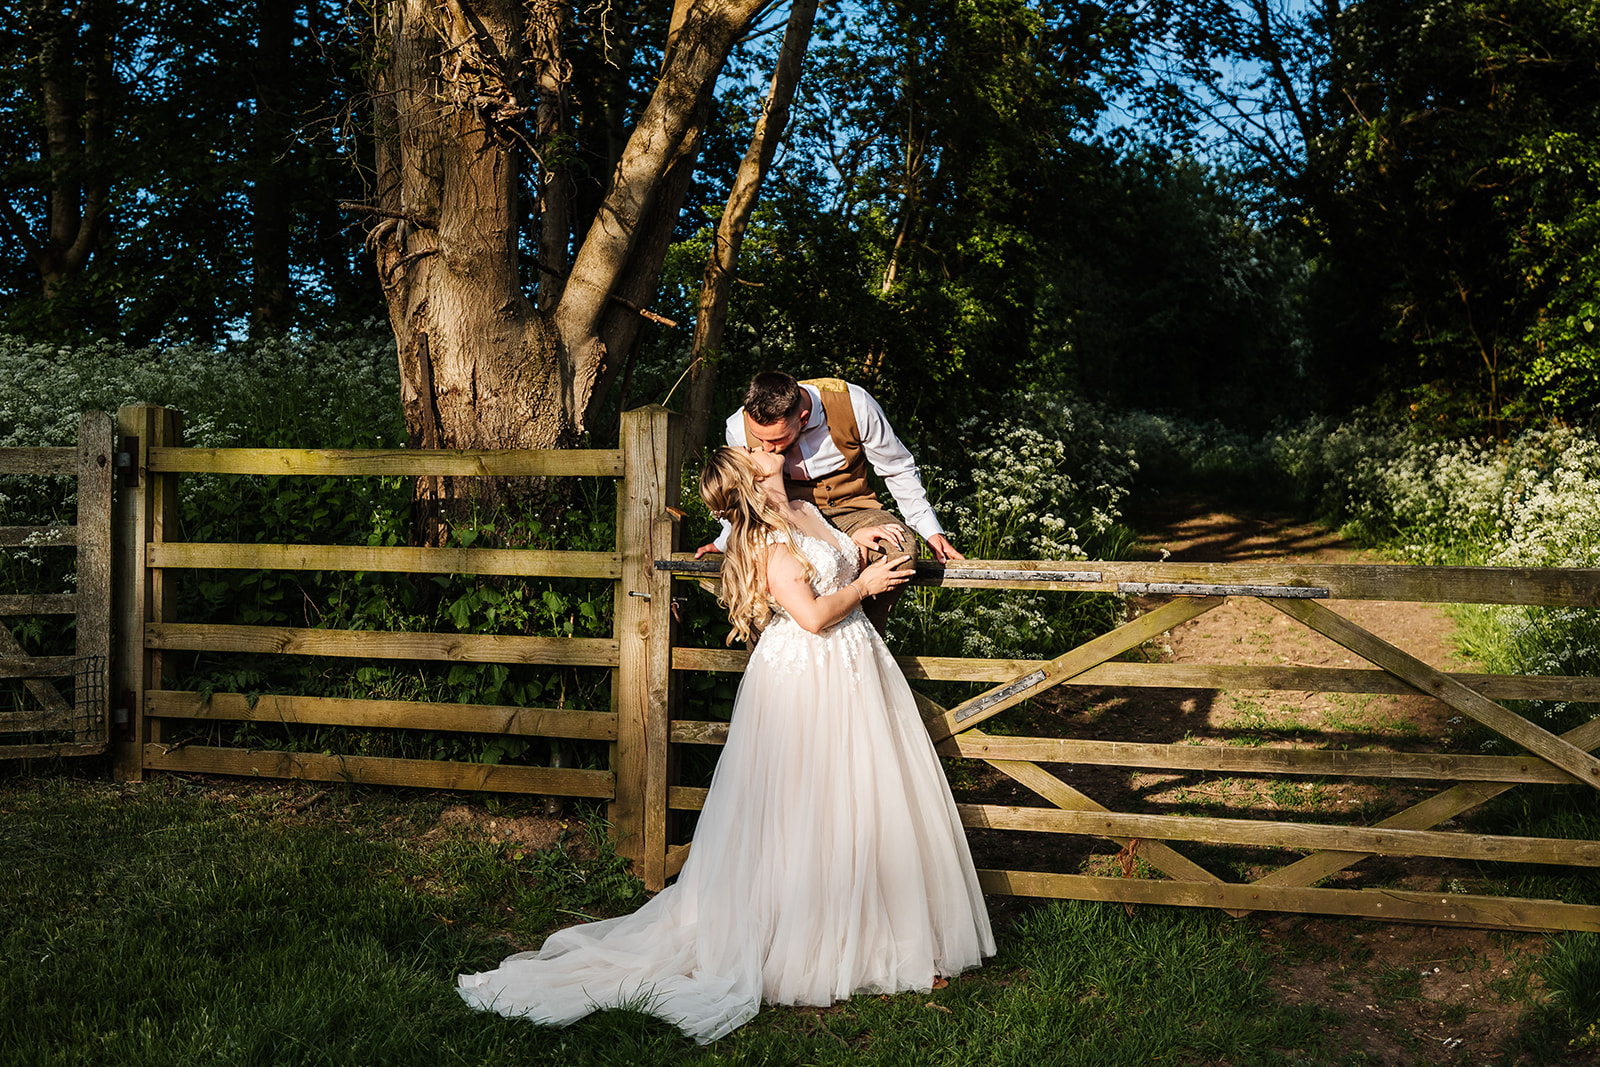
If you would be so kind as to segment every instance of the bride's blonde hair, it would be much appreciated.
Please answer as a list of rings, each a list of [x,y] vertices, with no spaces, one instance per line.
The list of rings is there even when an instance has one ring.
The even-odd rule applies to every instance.
[[[728,640],[754,640],[771,619],[773,603],[767,591],[766,561],[774,533],[780,534],[789,552],[800,562],[808,579],[814,575],[814,568],[796,546],[797,531],[786,515],[770,501],[756,479],[756,468],[744,450],[724,446],[711,454],[700,475],[699,493],[714,516],[729,523],[730,528],[721,568],[718,600],[728,611],[733,630]]]

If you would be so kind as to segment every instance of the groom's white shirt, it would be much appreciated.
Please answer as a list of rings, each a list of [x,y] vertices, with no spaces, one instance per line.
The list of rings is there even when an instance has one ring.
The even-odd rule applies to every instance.
[[[914,458],[895,434],[879,404],[862,387],[848,383],[848,393],[867,460],[890,493],[907,525],[925,539],[944,532],[929,502]],[[786,455],[785,476],[808,479],[819,478],[843,469],[846,461],[832,439],[819,389],[802,383],[811,400],[811,417]],[[748,447],[742,407],[726,419],[725,442],[732,447]],[[729,526],[725,522],[714,544],[719,551],[725,550]]]

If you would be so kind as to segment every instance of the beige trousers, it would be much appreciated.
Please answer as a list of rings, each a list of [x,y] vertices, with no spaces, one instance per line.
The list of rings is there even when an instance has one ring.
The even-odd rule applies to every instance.
[[[847,534],[872,526],[885,525],[898,527],[903,533],[905,549],[868,550],[869,561],[885,556],[891,557],[904,554],[910,557],[897,569],[910,570],[914,560],[921,554],[918,536],[898,518],[882,509],[820,508],[823,516]],[[902,586],[879,595],[866,598],[863,602],[863,611],[881,634],[885,633],[888,618],[893,607],[906,588]]]

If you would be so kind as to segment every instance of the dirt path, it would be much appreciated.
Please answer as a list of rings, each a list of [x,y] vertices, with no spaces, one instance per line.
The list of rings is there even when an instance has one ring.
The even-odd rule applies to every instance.
[[[1370,1064],[1456,1064],[1516,1061],[1504,1055],[1507,1040],[1539,994],[1532,966],[1544,942],[1537,936],[1282,915],[1257,915],[1242,921],[1258,922],[1277,959],[1274,983],[1288,1002],[1321,1004],[1341,1020],[1331,1038],[1342,1062]],[[1449,748],[1460,721],[1449,707],[1423,696],[1063,687],[1035,725],[1060,736],[1170,743],[1427,751]],[[1053,772],[1113,810],[1367,825],[1438,790],[1399,782],[1152,772],[1058,765]],[[1376,561],[1324,529],[1279,516],[1214,509],[1199,501],[1173,500],[1136,516],[1144,558],[1218,562],[1273,558],[1330,564]],[[1257,600],[1237,599],[1170,632],[1145,654],[1152,659],[1187,663],[1364,666],[1352,654]],[[1474,669],[1454,651],[1452,622],[1439,606],[1386,601],[1340,602],[1328,606],[1430,664],[1449,671]],[[1079,842],[1080,853],[1064,855],[1060,843],[1038,844],[1019,834],[976,832],[973,846],[979,865],[1118,874],[1115,844]],[[1428,890],[1474,892],[1482,879],[1468,864],[1373,857],[1323,884],[1346,886],[1381,884]],[[1252,879],[1295,858],[1287,852],[1185,845],[1181,851],[1228,879]],[[967,784],[969,797],[1025,805],[1040,801],[1002,776],[978,774]],[[1142,612],[1158,601],[1129,605]]]

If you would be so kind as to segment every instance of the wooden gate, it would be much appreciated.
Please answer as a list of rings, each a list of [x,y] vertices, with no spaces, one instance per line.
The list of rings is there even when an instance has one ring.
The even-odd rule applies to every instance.
[[[77,512],[74,525],[0,527],[0,550],[51,553],[69,549],[75,553],[74,591],[0,595],[0,620],[32,616],[74,616],[74,654],[28,657],[6,623],[0,621],[0,759],[98,754],[107,745],[111,596],[111,510],[114,457],[111,417],[101,412],[88,412],[81,417],[76,447],[0,448],[0,475],[76,479]]]
[[[1440,672],[1325,606],[1324,600],[1391,600],[1593,607],[1600,603],[1600,570],[1338,565],[967,562],[952,567],[920,563],[918,585],[1117,592],[1172,600],[1047,662],[905,657],[899,661],[910,679],[996,681],[994,688],[948,709],[919,696],[930,733],[942,754],[985,761],[1038,795],[1037,806],[961,804],[968,827],[1108,837],[1164,877],[1130,878],[1067,872],[981,870],[987,893],[1216,907],[1238,914],[1256,910],[1341,914],[1391,920],[1529,930],[1600,930],[1600,907],[1552,901],[1382,888],[1330,888],[1316,884],[1376,854],[1600,867],[1600,842],[1483,835],[1438,829],[1440,825],[1524,783],[1580,783],[1600,789],[1600,762],[1588,753],[1600,744],[1600,718],[1558,737],[1495,702],[1506,698],[1600,702],[1600,680],[1584,678],[1453,675]],[[1423,693],[1491,729],[1527,754],[1515,756],[1227,747],[987,734],[979,725],[1059,684],[1235,690],[1292,690],[1355,693]],[[1433,796],[1371,826],[1114,812],[1048,767],[1075,764],[1185,771],[1417,780],[1438,785]],[[1370,664],[1364,668],[1205,665],[1121,662],[1116,658],[1236,597],[1255,597]],[[1272,847],[1304,856],[1251,881],[1230,881],[1183,854],[1186,842]],[[676,647],[672,666],[682,670],[742,671],[747,653]],[[670,735],[674,743],[721,744],[725,723],[673,719]],[[717,565],[679,555],[657,565],[685,577],[703,576]],[[681,786],[665,789],[668,808],[699,808],[705,791]],[[665,849],[664,871],[680,869],[688,845]]]

